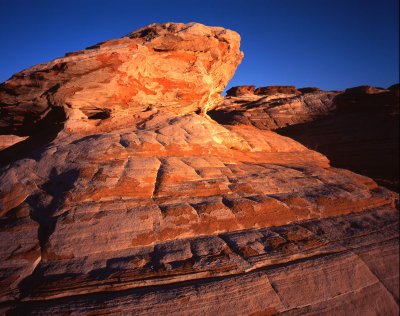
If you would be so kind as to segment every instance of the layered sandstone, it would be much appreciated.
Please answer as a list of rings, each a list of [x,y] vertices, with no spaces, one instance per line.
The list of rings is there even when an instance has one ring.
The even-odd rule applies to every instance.
[[[250,95],[254,94],[255,86],[251,85],[252,86],[239,86],[233,87],[226,91],[227,95],[228,96],[240,96],[250,94]]]
[[[336,313],[378,313],[390,315],[398,313],[398,215],[395,205],[398,196],[369,179],[346,170],[331,167],[326,157],[274,132],[246,125],[222,125],[203,115],[214,103],[240,61],[239,36],[232,31],[195,24],[168,23],[143,28],[119,40],[109,41],[49,63],[30,68],[4,83],[1,97],[3,134],[13,132],[30,137],[0,151],[2,162],[0,172],[1,246],[0,287],[1,312],[13,314],[73,314],[124,313],[146,315],[174,314],[178,315]],[[92,57],[104,54],[127,58],[115,70],[107,66],[99,72],[111,80],[107,81],[94,69]],[[129,89],[118,80],[124,71],[131,74]],[[25,85],[24,73],[27,79],[44,76],[36,86]],[[158,81],[162,67],[168,67],[162,84]],[[115,97],[124,91],[129,95],[128,102]],[[74,84],[80,87],[79,91],[67,92]],[[181,87],[175,84],[178,77],[184,82]],[[194,55],[197,60],[193,65],[188,55]],[[68,68],[56,66],[67,61]],[[156,95],[148,92],[151,86]]]
[[[295,139],[310,148],[317,150],[326,155],[334,166],[349,169],[371,177],[377,181],[393,190],[399,191],[399,89],[397,84],[385,89],[363,86],[346,89],[345,91],[321,91],[315,88],[298,89],[303,93],[297,96],[278,93],[268,96],[262,96],[258,97],[245,95],[226,98],[210,115],[219,122],[232,125],[239,124],[254,126],[260,129],[275,130],[281,134]]]
[[[177,114],[191,113],[198,110],[205,112],[221,99],[220,95],[244,55],[239,51],[240,37],[237,33],[218,27],[209,27],[196,23],[185,24],[175,23],[153,24],[138,30],[118,39],[107,41],[47,63],[34,66],[16,74],[0,86],[0,126],[4,132],[21,135],[30,135],[37,124],[59,108],[64,110],[68,118],[68,128],[72,130],[95,130],[99,119],[112,118],[107,121],[108,129],[116,128],[114,125],[130,125],[135,118],[128,118],[148,108],[157,108]]]
[[[334,92],[318,91],[307,93],[298,94],[294,93],[290,93],[286,92],[279,92],[266,95],[249,95],[227,96],[214,110],[210,111],[209,115],[219,123],[233,125],[242,124],[256,127],[257,129],[273,130],[291,125],[312,121],[320,117],[329,115],[335,108],[334,99],[338,94],[338,92]]]
[[[257,95],[266,95],[285,94],[300,94],[300,93],[296,88],[295,86],[267,86],[263,87],[260,87],[256,89],[255,89],[254,93]]]

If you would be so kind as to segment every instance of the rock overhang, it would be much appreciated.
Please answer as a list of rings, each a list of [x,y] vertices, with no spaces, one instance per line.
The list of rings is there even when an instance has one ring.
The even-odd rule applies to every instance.
[[[179,115],[198,111],[205,113],[222,99],[221,93],[233,75],[243,56],[240,50],[240,36],[236,32],[219,27],[210,27],[197,23],[166,23],[148,25],[121,38],[103,42],[44,64],[36,65],[17,74],[0,86],[0,99],[2,111],[0,115],[0,124],[10,133],[28,135],[36,123],[43,119],[53,107],[63,107],[71,124],[66,127],[71,131],[92,129],[91,115],[85,113],[86,108],[97,109],[97,112],[109,112],[114,128],[120,118],[144,111],[150,106]]]

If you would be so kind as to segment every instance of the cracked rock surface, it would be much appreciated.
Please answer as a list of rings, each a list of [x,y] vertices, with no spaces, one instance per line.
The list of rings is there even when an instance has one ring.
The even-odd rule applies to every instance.
[[[205,112],[217,105],[218,97],[242,58],[237,34],[228,30],[196,24],[167,24],[148,26],[118,40],[108,41],[49,63],[35,66],[16,75],[2,85],[0,97],[2,134],[15,133],[2,141],[0,179],[0,312],[7,314],[101,314],[174,315],[371,314],[398,315],[398,196],[368,178],[343,169],[333,168],[325,156],[274,132],[243,124],[233,125],[216,123]],[[119,81],[129,72],[129,89]]]

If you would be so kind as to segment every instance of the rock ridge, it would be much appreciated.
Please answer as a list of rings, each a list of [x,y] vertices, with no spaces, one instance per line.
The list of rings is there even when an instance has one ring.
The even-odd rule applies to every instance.
[[[326,155],[334,166],[349,169],[371,177],[380,184],[399,192],[399,90],[398,85],[393,85],[387,89],[364,86],[350,88],[343,91],[322,91],[316,88],[299,89],[300,95],[276,93],[268,96],[246,95],[229,96],[214,110],[210,112],[211,117],[223,124],[242,124],[254,126],[263,130],[274,130],[281,134],[295,139],[309,148],[315,149]]]

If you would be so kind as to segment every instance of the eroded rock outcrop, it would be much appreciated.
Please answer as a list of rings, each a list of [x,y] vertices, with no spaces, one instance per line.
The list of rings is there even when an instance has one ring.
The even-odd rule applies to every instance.
[[[266,86],[264,87],[260,87],[256,89],[254,93],[258,95],[267,95],[286,94],[300,94],[300,93],[296,88],[295,86]]]
[[[78,130],[92,130],[93,120],[111,118],[107,123],[109,129],[124,125],[133,124],[126,119],[145,109],[154,107],[178,114],[192,113],[198,110],[205,112],[221,99],[220,94],[234,73],[243,56],[239,49],[240,37],[237,33],[218,27],[208,27],[195,23],[187,24],[168,23],[159,25],[150,25],[129,34],[122,38],[101,43],[83,50],[25,70],[15,75],[0,86],[0,126],[2,130],[14,134],[29,135],[38,123],[56,108],[62,108],[68,117],[68,128]]]
[[[331,162],[335,166],[352,170],[371,177],[383,185],[393,190],[399,191],[399,91],[398,86],[394,85],[387,89],[364,86],[350,88],[343,91],[318,91],[313,88],[299,89],[304,94],[296,96],[284,95],[279,93],[265,97],[246,96],[228,97],[209,115],[221,123],[228,124],[242,124],[254,126],[260,129],[275,130],[279,133],[293,138],[310,148],[315,149],[328,156]]]
[[[300,92],[306,94],[304,93],[309,93],[319,91],[321,90],[317,87],[305,87],[303,88],[298,88],[297,90]]]
[[[335,109],[335,105],[333,99],[337,96],[338,92],[315,91],[310,93],[297,95],[295,94],[279,93],[267,95],[255,95],[229,96],[214,109],[209,113],[212,118],[223,124],[235,125],[240,124],[254,126],[259,129],[273,130],[279,128],[315,120],[316,118],[329,115],[329,113]]]
[[[227,95],[228,96],[239,96],[246,95],[250,94],[250,95],[254,94],[255,86],[251,85],[252,86],[237,86],[233,87],[226,91]]]
[[[396,315],[398,311],[398,231],[397,194],[378,186],[373,180],[346,170],[330,167],[326,157],[274,132],[246,125],[222,125],[195,111],[206,111],[213,103],[240,61],[239,36],[232,31],[195,24],[188,25],[170,23],[143,28],[119,40],[110,41],[20,73],[4,84],[0,102],[6,114],[1,117],[3,133],[27,131],[30,137],[1,151],[0,156],[7,157],[0,170],[1,248],[1,310],[12,314],[107,313],[206,315],[298,313],[372,312]],[[120,67],[125,64],[143,69],[132,74],[127,101],[111,96],[122,89]],[[106,54],[106,66],[117,56],[132,56],[116,68],[93,70],[93,59]],[[24,73],[29,80],[39,74],[44,76],[36,86],[24,85]],[[51,138],[42,138],[36,126],[52,134]],[[162,67],[170,67],[164,74],[163,84],[158,81]],[[80,91],[66,93],[72,85],[79,85]],[[66,81],[53,89],[55,82],[66,77]],[[61,109],[64,116],[54,114],[54,108]],[[177,77],[185,83],[176,86]],[[193,63],[190,56],[196,56],[199,60]],[[147,93],[151,86],[155,94]]]

